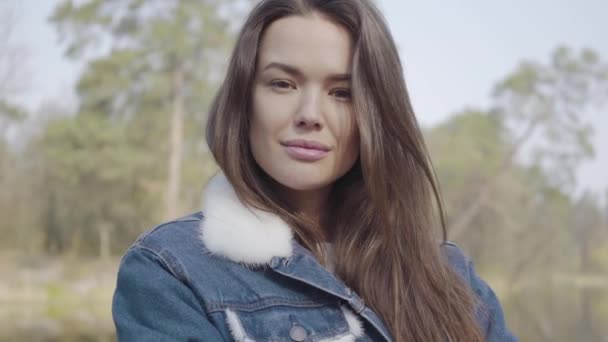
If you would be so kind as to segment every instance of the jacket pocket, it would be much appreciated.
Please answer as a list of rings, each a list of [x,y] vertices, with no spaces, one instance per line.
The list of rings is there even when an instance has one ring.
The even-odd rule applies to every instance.
[[[284,305],[276,305],[257,310],[250,311],[229,308],[224,311],[227,324],[233,337],[236,342],[279,342],[296,341],[319,342],[353,342],[364,335],[361,322],[353,312],[343,306],[333,305],[324,305],[313,307],[303,307]]]

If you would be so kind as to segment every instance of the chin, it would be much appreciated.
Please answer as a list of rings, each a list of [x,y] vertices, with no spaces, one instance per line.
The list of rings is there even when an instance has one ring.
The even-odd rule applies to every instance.
[[[282,185],[290,189],[298,191],[313,191],[321,189],[326,187],[331,184],[335,181],[332,177],[327,177],[311,175],[311,173],[299,172],[291,172],[293,173],[277,174],[276,175],[270,174],[273,179]]]

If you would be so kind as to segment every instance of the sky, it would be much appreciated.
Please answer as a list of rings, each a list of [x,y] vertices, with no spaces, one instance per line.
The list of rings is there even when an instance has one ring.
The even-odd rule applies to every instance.
[[[423,124],[433,124],[443,120],[452,113],[468,106],[482,106],[489,103],[491,87],[509,73],[523,60],[547,62],[553,50],[558,46],[563,45],[578,49],[587,47],[595,50],[608,60],[608,1],[600,0],[577,1],[573,0],[521,0],[499,1],[469,0],[456,1],[420,0],[415,1],[399,0],[380,0],[380,4],[399,48],[404,67],[407,84],[416,113]],[[608,186],[608,111],[607,107],[595,113],[588,113],[595,131],[593,142],[596,155],[594,160],[582,163],[577,173],[578,191],[585,189],[602,193]]]
[[[537,0],[533,1],[517,0],[505,1],[469,0],[456,1],[420,0],[379,0],[379,6],[384,13],[392,33],[397,43],[404,66],[407,85],[418,118],[423,125],[433,125],[445,120],[449,115],[467,107],[483,107],[489,103],[489,95],[493,85],[513,70],[523,60],[547,62],[551,53],[557,46],[564,45],[577,49],[585,47],[593,49],[608,59],[608,22],[605,15],[608,11],[608,1],[600,0]],[[33,110],[45,101],[60,99],[70,105],[77,101],[72,89],[83,66],[65,59],[54,28],[47,20],[58,0],[0,0],[0,6],[13,6],[19,16],[14,39],[27,50],[26,69],[27,85],[20,98],[23,104]],[[593,142],[596,152],[595,160],[583,163],[578,172],[579,189],[598,191],[608,188],[608,120],[607,109],[587,114],[595,129]]]

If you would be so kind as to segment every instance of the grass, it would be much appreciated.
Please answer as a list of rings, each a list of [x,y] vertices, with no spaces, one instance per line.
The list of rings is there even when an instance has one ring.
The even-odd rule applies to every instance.
[[[111,314],[111,301],[116,279],[119,258],[103,261],[92,259],[81,259],[66,257],[57,257],[35,256],[23,257],[18,254],[4,251],[0,255],[0,274],[12,275],[0,279],[0,340],[54,340],[53,335],[59,340],[70,340],[73,335],[75,340],[82,340],[83,335],[88,340],[99,340],[94,336],[103,336],[107,340],[112,340],[114,329]]]

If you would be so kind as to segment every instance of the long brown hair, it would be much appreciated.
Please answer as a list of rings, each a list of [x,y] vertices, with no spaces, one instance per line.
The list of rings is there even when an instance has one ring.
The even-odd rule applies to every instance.
[[[370,307],[382,317],[396,341],[483,341],[482,335],[475,319],[476,302],[471,291],[459,275],[452,271],[441,251],[436,227],[440,226],[445,241],[446,232],[444,211],[434,171],[408,96],[398,52],[383,17],[369,0],[263,0],[253,9],[241,30],[229,64],[226,77],[211,107],[207,130],[207,141],[218,164],[234,187],[240,199],[248,205],[276,213],[291,225],[299,242],[323,260],[323,241],[330,237],[335,246],[337,275],[358,293]],[[319,12],[350,31],[354,44],[352,89],[353,105],[360,134],[360,158],[349,172],[335,183],[331,193],[333,207],[322,222],[322,230],[310,220],[295,211],[273,191],[272,180],[257,166],[249,146],[249,119],[259,43],[266,27],[275,20],[288,16],[304,16]]]

